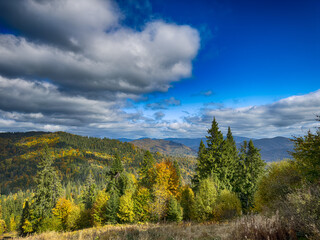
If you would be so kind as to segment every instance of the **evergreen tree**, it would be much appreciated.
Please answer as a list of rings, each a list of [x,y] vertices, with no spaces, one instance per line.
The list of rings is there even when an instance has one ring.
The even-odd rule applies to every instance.
[[[95,201],[96,195],[96,186],[95,181],[92,175],[92,171],[90,170],[89,174],[86,181],[85,186],[83,197],[83,202],[85,205],[85,209],[91,209]]]
[[[110,223],[116,223],[118,222],[118,218],[117,214],[119,210],[119,206],[120,196],[118,189],[114,188],[113,188],[108,191],[109,197],[110,195],[106,208],[106,221]]]
[[[253,206],[254,199],[254,195],[257,189],[258,181],[260,177],[264,171],[265,163],[262,159],[258,149],[254,147],[252,140],[250,140],[248,145],[245,140],[241,148],[239,158],[240,156],[240,160],[238,166],[236,185],[235,191],[236,191],[238,195],[242,205],[243,210],[246,211],[250,210]]]
[[[169,199],[168,203],[167,220],[173,222],[180,222],[182,219],[182,209],[180,205],[174,196],[171,196]]]
[[[201,169],[205,167],[205,156],[206,148],[202,140],[201,139],[198,151],[197,161],[197,165],[195,171],[196,172],[193,178],[192,179],[192,184],[194,189],[197,189],[201,176],[201,175],[204,171],[204,169]]]
[[[219,178],[223,175],[224,171],[223,165],[221,157],[222,153],[222,146],[224,141],[223,139],[223,135],[219,129],[215,117],[212,122],[212,126],[208,131],[209,136],[206,136],[207,140],[207,149],[201,141],[198,154],[198,160],[196,170],[196,174],[195,178],[193,182],[195,184],[203,179],[207,178],[214,175]]]
[[[155,170],[154,169],[154,166],[155,162],[153,157],[151,153],[148,151],[146,151],[142,163],[142,165],[139,172],[140,176],[140,181],[141,185],[146,187],[150,189],[152,184],[151,179],[153,177],[154,173],[149,171]]]
[[[20,223],[18,227],[19,236],[24,237],[28,235],[29,233],[33,232],[33,230],[31,226],[31,217],[29,203],[30,202],[26,201],[23,208],[22,213],[20,220]]]
[[[228,131],[226,139],[223,141],[221,155],[221,166],[219,170],[219,174],[220,173],[218,177],[221,183],[224,187],[225,188],[230,190],[234,189],[235,185],[235,175],[237,170],[237,166],[239,159],[237,147],[232,135],[232,133],[230,127],[228,127]]]
[[[46,145],[41,155],[40,156],[38,168],[39,170],[36,179],[37,186],[35,190],[35,195],[34,193],[32,208],[37,221],[35,228],[36,231],[43,219],[52,216],[52,210],[56,204],[62,192],[62,188],[60,180],[55,170],[52,166],[53,162],[53,159],[50,153],[48,146]]]

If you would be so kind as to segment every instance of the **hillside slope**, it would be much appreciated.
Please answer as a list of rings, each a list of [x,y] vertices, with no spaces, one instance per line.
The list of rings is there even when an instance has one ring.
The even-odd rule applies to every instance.
[[[140,148],[148,150],[152,152],[158,152],[165,155],[180,156],[194,156],[196,155],[196,151],[192,150],[191,148],[184,145],[183,144],[165,140],[161,139],[152,139],[147,138],[143,139],[140,139],[129,142]]]
[[[0,194],[6,194],[32,188],[34,187],[34,177],[37,171],[37,166],[40,152],[46,143],[49,146],[51,153],[55,160],[54,165],[58,172],[64,184],[71,182],[81,184],[84,182],[90,170],[91,170],[98,184],[104,184],[106,171],[111,164],[116,153],[119,154],[126,169],[132,173],[137,174],[139,168],[146,150],[141,149],[130,143],[123,143],[118,140],[104,138],[104,139],[89,137],[85,137],[62,132],[51,133],[43,132],[29,132],[25,133],[0,133]],[[181,173],[183,177],[190,178],[193,173],[195,163],[193,159],[175,158],[178,162],[181,168]],[[158,162],[167,157],[160,154],[154,154],[154,157]]]

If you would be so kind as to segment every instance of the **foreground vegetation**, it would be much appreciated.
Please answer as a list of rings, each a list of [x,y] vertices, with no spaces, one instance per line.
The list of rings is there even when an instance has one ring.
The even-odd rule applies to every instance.
[[[178,162],[165,158],[158,162],[150,152],[146,151],[138,169],[125,167],[124,157],[116,152],[112,157],[112,162],[107,168],[104,175],[104,184],[97,184],[92,170],[86,175],[86,179],[79,192],[72,190],[75,186],[62,187],[59,174],[54,165],[54,152],[46,142],[37,156],[38,162],[38,170],[35,180],[36,188],[32,191],[19,192],[18,194],[2,197],[0,212],[0,233],[17,230],[20,237],[38,233],[28,238],[33,239],[148,239],[152,238],[159,239],[320,239],[320,168],[320,134],[319,130],[313,135],[310,131],[306,136],[293,139],[295,146],[293,154],[294,160],[283,161],[266,166],[261,159],[259,151],[251,141],[243,143],[239,152],[236,147],[230,128],[225,139],[214,119],[208,133],[206,146],[202,141],[200,144],[195,172],[191,184],[187,184],[181,176],[181,170]],[[59,234],[51,232],[76,231]]]

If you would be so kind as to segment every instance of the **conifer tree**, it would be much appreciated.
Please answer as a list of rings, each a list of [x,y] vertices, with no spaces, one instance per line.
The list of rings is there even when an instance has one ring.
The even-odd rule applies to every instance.
[[[259,178],[262,174],[264,170],[265,163],[262,159],[258,149],[256,149],[253,143],[251,139],[248,145],[245,140],[241,148],[239,157],[240,159],[238,166],[236,184],[235,190],[237,193],[241,202],[243,210],[247,211],[253,206],[254,194],[257,189],[257,185]]]
[[[195,171],[196,172],[193,178],[192,179],[193,188],[196,190],[199,184],[200,178],[201,180],[201,175],[204,171],[203,167],[205,167],[205,156],[206,148],[202,140],[201,139],[198,151],[197,161],[197,165]]]
[[[134,206],[135,220],[138,222],[146,222],[150,220],[150,210],[151,198],[151,194],[148,188],[142,187],[144,186],[139,186],[135,192],[133,196]]]
[[[32,227],[31,229],[26,228],[28,224],[28,221],[31,225],[31,216],[30,212],[29,203],[27,200],[24,204],[23,210],[18,228],[19,235],[23,237],[32,232]]]
[[[96,195],[96,186],[95,181],[92,175],[92,171],[90,170],[89,174],[86,180],[84,192],[83,197],[83,202],[85,205],[85,209],[91,209],[95,201]]]
[[[37,186],[34,194],[32,208],[37,221],[35,228],[36,231],[43,219],[52,216],[52,210],[56,204],[62,192],[62,188],[60,180],[55,170],[52,166],[53,162],[53,158],[50,153],[48,146],[46,145],[41,155],[40,156],[38,168],[39,170],[36,178],[36,182]]]
[[[139,172],[140,176],[140,181],[141,185],[146,187],[150,189],[152,184],[151,181],[152,176],[153,178],[154,173],[150,172],[154,167],[155,162],[153,157],[151,153],[148,151],[146,151],[142,163],[142,165]]]
[[[228,131],[226,139],[223,141],[221,155],[221,166],[219,170],[219,174],[220,173],[218,177],[221,183],[224,187],[225,188],[231,190],[235,187],[235,175],[237,170],[237,166],[239,159],[237,147],[232,135],[231,129],[232,128],[228,127]]]
[[[207,140],[207,149],[201,141],[198,154],[198,159],[196,171],[196,175],[194,183],[198,182],[203,179],[207,178],[214,175],[219,178],[222,173],[223,169],[222,159],[221,158],[223,141],[223,135],[219,129],[218,124],[215,117],[212,122],[212,125],[210,129],[208,129],[208,136],[206,136]]]
[[[180,222],[182,219],[182,209],[176,198],[173,196],[172,195],[169,199],[168,203],[167,220],[173,222]]]

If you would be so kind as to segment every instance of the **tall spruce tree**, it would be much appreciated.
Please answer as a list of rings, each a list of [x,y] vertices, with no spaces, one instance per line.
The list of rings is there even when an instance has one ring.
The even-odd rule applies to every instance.
[[[204,169],[201,169],[205,167],[205,156],[206,148],[202,140],[201,139],[198,151],[197,161],[197,165],[195,171],[196,172],[193,178],[192,177],[192,181],[193,189],[195,190],[197,189],[201,178],[201,175],[203,175]]]
[[[90,209],[92,208],[95,201],[96,195],[96,191],[97,191],[96,187],[95,180],[93,177],[93,176],[91,169],[85,183],[85,187],[83,197],[83,202],[85,206],[85,209]]]
[[[219,178],[221,174],[222,169],[221,154],[223,142],[223,135],[219,129],[218,124],[215,117],[212,122],[212,126],[208,131],[209,136],[206,136],[207,140],[207,148],[205,148],[203,142],[200,145],[198,155],[198,159],[195,178],[194,183],[198,182],[203,179],[207,178],[213,175],[217,176]]]
[[[241,202],[243,208],[245,212],[249,211],[251,207],[253,207],[254,194],[257,189],[257,184],[260,177],[264,171],[265,163],[262,159],[258,149],[253,144],[251,139],[248,144],[245,140],[241,148],[239,158],[240,160],[238,164],[238,168],[236,178],[235,190],[238,195]]]
[[[237,166],[239,159],[238,152],[236,144],[232,135],[231,129],[232,128],[228,127],[228,131],[226,139],[223,141],[221,155],[221,165],[220,174],[218,177],[222,185],[224,185],[226,189],[232,190],[235,186],[235,175],[237,170]]]
[[[148,151],[146,151],[146,152],[143,159],[139,173],[140,177],[140,184],[143,186],[149,188],[147,189],[151,189],[152,184],[151,179],[153,175],[153,173],[151,172],[154,167],[155,162],[153,157],[151,153]]]
[[[61,183],[56,171],[52,165],[53,163],[53,158],[51,154],[47,145],[46,144],[43,150],[39,157],[38,171],[36,179],[36,184],[35,195],[34,193],[32,208],[37,221],[35,228],[36,232],[43,219],[52,216],[52,210],[56,204],[62,192],[62,188]]]

